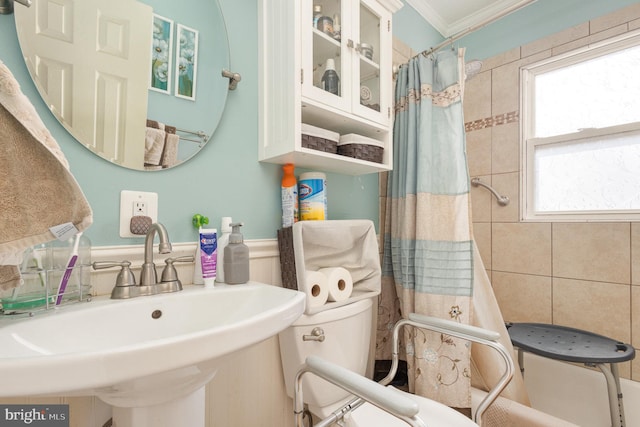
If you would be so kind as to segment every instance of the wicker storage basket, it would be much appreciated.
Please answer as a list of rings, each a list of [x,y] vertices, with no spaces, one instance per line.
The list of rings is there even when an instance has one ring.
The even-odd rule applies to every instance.
[[[277,230],[277,234],[281,272],[281,276],[283,287],[291,289],[297,289],[297,281],[295,265],[295,256],[294,252],[292,227],[288,227]]]
[[[339,133],[306,124],[303,123],[301,129],[301,141],[302,147],[321,151],[334,154],[337,154],[337,145],[340,138]]]
[[[340,137],[337,149],[338,154],[371,162],[382,163],[383,159],[384,149],[383,143],[374,139],[355,134],[347,134]]]

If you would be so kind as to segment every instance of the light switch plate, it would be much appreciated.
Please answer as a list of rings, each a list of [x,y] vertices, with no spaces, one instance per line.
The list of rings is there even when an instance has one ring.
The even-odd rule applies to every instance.
[[[126,238],[133,237],[137,237],[141,238],[146,236],[131,233],[130,228],[131,218],[136,215],[144,215],[148,216],[152,219],[152,223],[158,222],[158,194],[153,192],[146,192],[122,190],[120,200],[120,237]]]

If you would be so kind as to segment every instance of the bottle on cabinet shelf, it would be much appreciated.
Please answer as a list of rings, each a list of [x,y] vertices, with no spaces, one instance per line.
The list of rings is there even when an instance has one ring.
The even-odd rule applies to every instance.
[[[338,75],[335,69],[335,64],[334,59],[330,58],[326,62],[325,67],[325,71],[321,79],[322,87],[324,90],[336,95],[339,95],[340,80]]]
[[[338,41],[341,41],[341,32],[340,15],[336,13],[333,17],[333,38]]]
[[[316,28],[317,28],[317,24],[320,17],[322,17],[322,6],[320,5],[314,5],[313,12],[313,27]]]

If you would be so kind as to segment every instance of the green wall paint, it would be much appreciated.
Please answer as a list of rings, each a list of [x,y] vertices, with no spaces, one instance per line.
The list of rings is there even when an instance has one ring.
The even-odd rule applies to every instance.
[[[419,52],[437,45],[443,41],[444,37],[433,27],[429,24],[425,22],[424,18],[419,14],[404,0],[405,5],[398,11],[394,14],[393,23],[393,30],[394,36],[401,40],[415,51]]]
[[[245,223],[244,232],[247,239],[274,238],[280,225],[280,166],[258,162],[258,67],[257,0],[220,0],[229,35],[232,70],[243,75],[238,89],[229,93],[226,108],[220,124],[211,141],[196,158],[174,169],[158,172],[139,172],[117,167],[95,156],[69,136],[48,111],[30,80],[18,46],[13,15],[0,15],[0,59],[10,68],[68,158],[73,173],[83,189],[94,211],[94,223],[87,233],[94,245],[142,244],[142,239],[123,239],[118,236],[120,190],[156,191],[159,196],[159,220],[166,225],[173,242],[193,241],[195,237],[190,218],[196,212],[209,216],[216,225],[222,216],[230,216]],[[466,38],[459,46],[468,46],[468,57],[485,58],[635,2],[623,0],[539,0],[536,4]],[[337,174],[328,174],[329,217],[333,219],[365,218],[378,222],[378,191],[377,174],[354,177]],[[394,17],[394,35],[417,51],[427,49],[442,40],[441,36],[410,7],[406,5]]]
[[[21,86],[58,142],[70,163],[72,172],[80,184],[94,211],[94,223],[86,233],[95,245],[142,244],[142,238],[124,239],[119,237],[119,202],[121,189],[157,192],[159,196],[159,221],[165,225],[173,242],[193,241],[197,238],[190,222],[193,213],[201,213],[210,217],[214,225],[219,224],[221,216],[231,216],[236,220],[244,222],[243,232],[248,239],[274,238],[281,223],[280,196],[281,166],[258,162],[258,65],[257,0],[220,0],[227,25],[231,55],[231,69],[243,75],[238,89],[229,93],[226,108],[220,124],[209,144],[196,157],[185,164],[169,170],[156,172],[140,172],[117,167],[91,153],[70,137],[49,112],[37,93],[22,59],[17,40],[13,15],[0,15],[0,58],[13,72]],[[327,173],[329,217],[333,219],[367,218],[377,222],[378,208],[378,183],[376,174],[356,177]],[[206,78],[205,74],[199,74],[199,78]],[[220,78],[218,73],[210,78]]]

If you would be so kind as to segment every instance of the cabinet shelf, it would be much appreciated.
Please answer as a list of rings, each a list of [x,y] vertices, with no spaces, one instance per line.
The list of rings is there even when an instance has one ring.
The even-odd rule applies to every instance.
[[[312,27],[312,29],[314,40],[314,68],[324,66],[324,60],[327,58],[334,58],[340,56],[341,45],[340,42],[330,37],[326,34]]]
[[[360,54],[360,64],[361,82],[364,83],[373,79],[379,78],[380,74],[380,65],[365,57]]]

